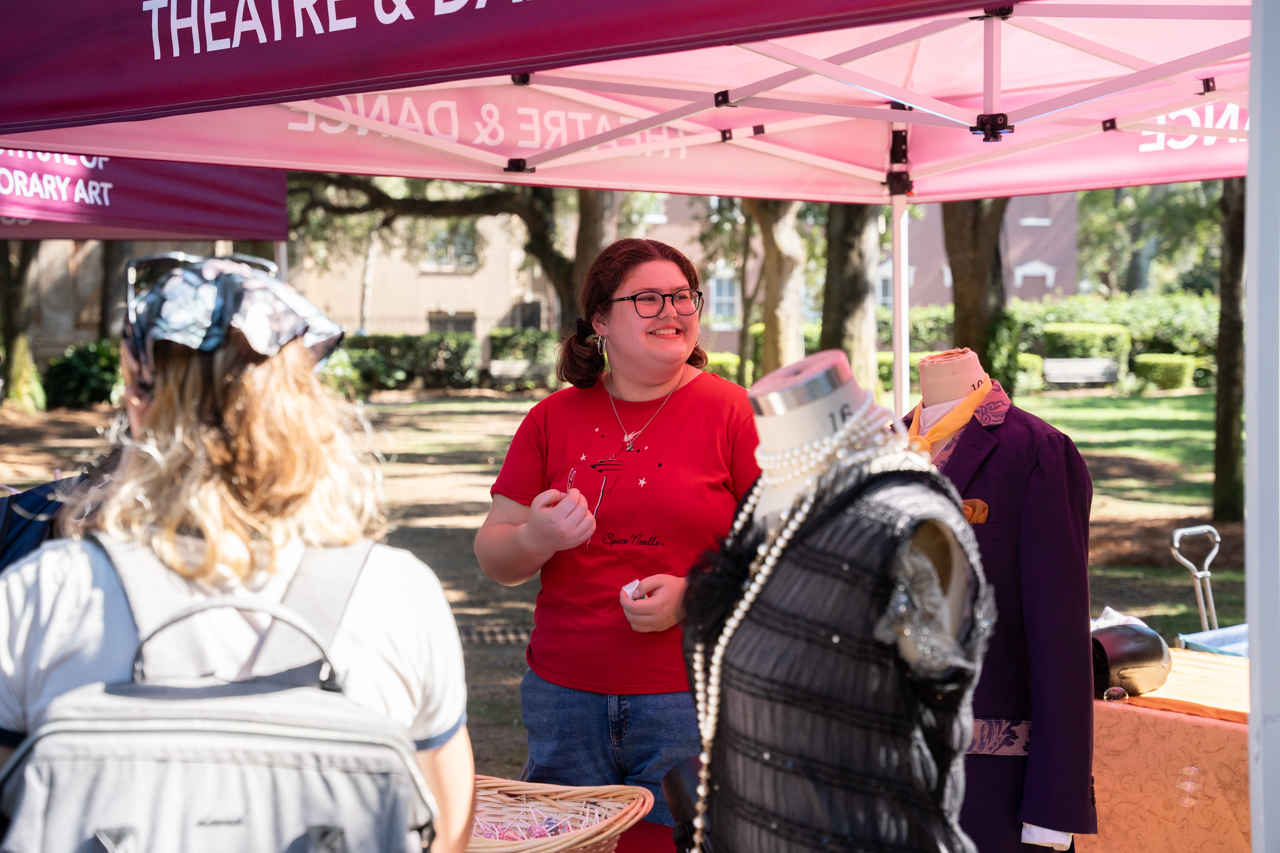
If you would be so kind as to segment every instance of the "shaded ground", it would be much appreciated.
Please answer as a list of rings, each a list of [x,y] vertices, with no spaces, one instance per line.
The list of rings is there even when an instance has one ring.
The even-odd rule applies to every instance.
[[[387,542],[412,551],[434,569],[445,587],[463,639],[468,671],[470,725],[480,773],[514,778],[525,758],[525,733],[520,721],[518,685],[524,672],[523,645],[531,626],[537,581],[509,589],[482,578],[472,550],[473,538],[489,507],[488,490],[499,469],[512,435],[535,399],[477,395],[441,397],[419,402],[382,402],[366,407],[387,461],[384,471],[393,527]],[[1171,640],[1179,633],[1200,630],[1190,575],[1169,556],[1169,535],[1174,528],[1204,523],[1208,516],[1212,443],[1212,395],[1165,398],[1042,397],[1019,399],[1018,403],[1070,433],[1084,453],[1096,484],[1091,534],[1091,594],[1095,616],[1105,604],[1141,616]],[[57,467],[68,473],[100,452],[111,415],[106,410],[29,416],[0,410],[0,483],[19,486],[48,481]],[[1214,590],[1222,625],[1243,621],[1243,526],[1219,523],[1225,542],[1215,563]],[[1186,552],[1202,557],[1193,542]]]

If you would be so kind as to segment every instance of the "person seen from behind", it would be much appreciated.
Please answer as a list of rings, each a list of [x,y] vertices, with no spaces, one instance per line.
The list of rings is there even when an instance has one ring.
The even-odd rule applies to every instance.
[[[737,503],[760,473],[754,458],[757,436],[745,389],[701,369],[708,361],[699,344],[701,295],[697,268],[678,250],[655,240],[623,239],[605,248],[589,269],[580,296],[581,320],[560,348],[557,376],[572,385],[535,405],[520,426],[492,490],[492,507],[476,539],[475,551],[485,576],[513,586],[542,574],[520,698],[528,736],[528,781],[567,785],[641,784],[654,792],[655,806],[646,821],[627,833],[645,834],[647,850],[672,849],[672,818],[661,792],[661,778],[674,764],[700,752],[699,734],[681,650],[682,605],[688,568],[728,532]]]
[[[108,478],[71,497],[58,519],[65,538],[50,541],[0,576],[0,740],[5,760],[58,696],[91,683],[129,683],[140,641],[125,590],[108,556],[87,533],[145,546],[171,573],[173,582],[196,600],[230,594],[278,606],[308,548],[347,546],[378,533],[383,523],[380,476],[354,408],[325,389],[315,367],[340,342],[342,330],[288,286],[221,258],[170,275],[161,285],[131,298],[122,356],[128,429],[121,432],[118,463]],[[363,566],[331,642],[330,657],[349,701],[403,725],[415,740],[417,764],[437,802],[434,851],[461,853],[470,834],[475,769],[466,725],[463,659],[456,628],[440,584],[430,569],[406,551],[375,544]],[[272,620],[261,613],[216,608],[192,617],[213,644],[201,650],[218,680],[246,679]]]

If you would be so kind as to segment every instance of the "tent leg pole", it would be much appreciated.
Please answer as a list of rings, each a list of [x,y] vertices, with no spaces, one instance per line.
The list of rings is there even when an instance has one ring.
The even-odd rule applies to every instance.
[[[274,259],[278,269],[278,274],[281,281],[288,282],[289,278],[288,245],[288,241],[277,241],[274,245]]]
[[[1252,5],[1249,160],[1246,207],[1246,291],[1245,374],[1246,442],[1246,612],[1249,628],[1250,686],[1249,744],[1252,845],[1253,851],[1280,851],[1280,339],[1275,330],[1280,327],[1280,82],[1280,0],[1256,0]]]
[[[987,114],[1001,113],[1001,49],[1001,18],[992,16],[983,20],[984,30],[984,100],[983,112]]]
[[[904,415],[908,408],[910,388],[909,383],[909,315],[908,216],[905,195],[892,195],[891,200],[892,240],[892,297],[893,402],[895,414]]]

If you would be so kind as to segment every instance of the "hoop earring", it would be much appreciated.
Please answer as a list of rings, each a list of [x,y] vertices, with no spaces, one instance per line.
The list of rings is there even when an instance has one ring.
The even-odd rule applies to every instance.
[[[598,353],[602,356],[604,356],[606,352],[606,338],[602,335],[597,335],[597,345]]]

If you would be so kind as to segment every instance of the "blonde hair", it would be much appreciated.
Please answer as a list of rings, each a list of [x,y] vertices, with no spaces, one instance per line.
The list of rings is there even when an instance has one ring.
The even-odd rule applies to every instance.
[[[252,351],[237,330],[226,345],[209,354],[163,340],[155,343],[153,396],[144,415],[144,438],[123,441],[118,464],[102,482],[63,510],[72,535],[92,528],[147,545],[165,564],[188,579],[218,582],[229,577],[248,580],[264,547],[273,568],[278,549],[296,536],[309,546],[346,545],[382,530],[381,478],[374,458],[361,435],[355,409],[326,390],[315,374],[313,354],[297,338],[268,359]],[[179,535],[203,539],[203,563],[191,565],[189,547],[180,547]]]

